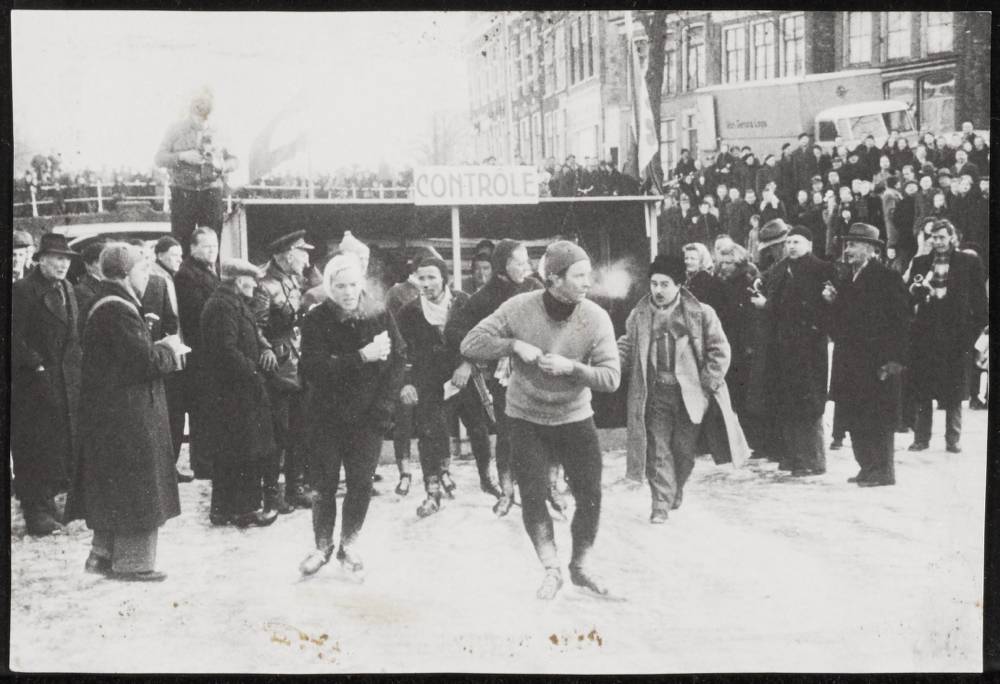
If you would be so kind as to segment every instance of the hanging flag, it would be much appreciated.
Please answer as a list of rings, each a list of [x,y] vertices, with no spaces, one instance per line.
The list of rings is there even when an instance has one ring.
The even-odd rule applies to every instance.
[[[270,120],[257,136],[252,144],[249,156],[249,176],[251,183],[264,176],[283,163],[296,158],[301,154],[308,152],[309,140],[309,113],[302,108],[302,103],[296,100],[292,102]]]
[[[654,122],[652,108],[646,83],[646,69],[642,68],[636,43],[632,38],[634,22],[632,12],[628,11],[625,18],[628,23],[631,52],[630,69],[633,98],[637,144],[637,166],[643,188],[653,194],[662,194],[663,181],[659,155],[659,141]]]

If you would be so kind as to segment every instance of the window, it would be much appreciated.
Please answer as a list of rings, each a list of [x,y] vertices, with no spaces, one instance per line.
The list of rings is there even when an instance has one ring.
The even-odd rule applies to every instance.
[[[872,22],[871,14],[866,12],[847,12],[847,64],[871,63],[872,33]]]
[[[571,22],[569,26],[569,82],[572,86],[578,80],[576,66],[578,49],[577,47],[579,38],[577,24],[576,22]]]
[[[746,76],[746,29],[744,25],[725,29],[724,34],[725,74],[725,82],[732,83],[744,81]]]
[[[770,22],[763,22],[752,25],[753,46],[752,55],[752,80],[760,80],[774,77],[775,57],[775,45],[774,24]]]
[[[955,77],[953,72],[946,72],[927,77],[921,81],[920,104],[920,123],[923,130],[938,131],[948,131],[955,130]]]
[[[590,67],[588,75],[593,76],[595,72],[600,71],[600,65],[599,58],[600,54],[599,29],[599,19],[597,13],[589,13],[590,23],[590,44],[589,51]]]
[[[669,119],[661,122],[661,132],[660,155],[661,165],[665,172],[665,176],[672,172],[676,163],[677,140],[676,119]]]
[[[834,121],[822,120],[818,122],[819,132],[819,137],[818,142],[833,142],[838,135],[836,124]]]
[[[646,71],[648,63],[648,40],[644,37],[637,37],[634,41],[634,46],[638,71],[643,74]]]
[[[585,49],[587,61],[587,76],[588,78],[594,75],[594,58],[596,38],[596,15],[591,13],[587,13],[586,25],[587,27]]]
[[[549,33],[544,40],[543,49],[543,61],[544,65],[543,69],[544,93],[549,93],[555,91],[555,41],[554,34]]]
[[[566,40],[565,27],[561,25],[556,27],[554,40],[555,58],[555,90],[561,90],[565,87],[567,79],[567,67]]]
[[[698,88],[706,84],[706,67],[705,26],[689,27],[687,34],[686,65],[686,89],[691,90]]]
[[[540,113],[535,112],[531,118],[532,140],[532,161],[541,162],[542,152],[542,138],[541,117]]]
[[[518,152],[522,162],[525,163],[529,162],[532,156],[530,147],[531,143],[530,138],[530,121],[528,117],[525,117],[520,120],[519,148]]]
[[[669,94],[676,94],[678,79],[677,72],[678,66],[677,49],[673,32],[668,32],[666,41],[665,50],[663,85],[663,92]]]
[[[925,18],[927,49],[928,54],[952,51],[954,35],[953,12],[926,12]]]
[[[782,40],[783,44],[781,72],[781,76],[796,76],[803,75],[805,70],[804,66],[805,56],[804,24],[805,18],[803,14],[782,17]]]
[[[577,81],[583,80],[586,77],[585,72],[585,63],[586,57],[584,53],[587,42],[587,38],[584,35],[584,28],[589,34],[589,24],[584,24],[582,17],[578,17],[576,22],[578,43],[576,47],[576,51],[578,62],[578,74]]]
[[[685,114],[684,119],[684,126],[687,137],[687,143],[685,146],[690,152],[692,158],[697,158],[699,153],[698,138],[698,133],[694,114]]]
[[[544,127],[544,141],[545,153],[549,156],[553,156],[555,147],[553,132],[553,118],[551,112],[546,112],[543,117]]]
[[[916,101],[916,82],[912,79],[900,79],[888,82],[884,86],[884,98],[888,100],[896,100],[906,103],[911,109],[914,108]]]
[[[887,59],[897,59],[909,57],[911,53],[911,35],[912,13],[906,12],[886,12],[886,29]]]

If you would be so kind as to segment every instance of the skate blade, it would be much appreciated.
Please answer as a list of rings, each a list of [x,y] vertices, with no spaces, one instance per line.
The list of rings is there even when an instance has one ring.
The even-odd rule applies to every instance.
[[[588,587],[573,585],[578,595],[589,598],[611,603],[622,603],[627,602],[627,598],[623,596],[610,592],[603,594],[594,591]]]

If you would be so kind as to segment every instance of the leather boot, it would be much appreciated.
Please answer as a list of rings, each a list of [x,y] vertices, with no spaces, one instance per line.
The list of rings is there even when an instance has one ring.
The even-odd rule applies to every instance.
[[[494,514],[498,517],[503,517],[507,515],[513,505],[514,484],[511,473],[503,471],[500,475],[501,495],[493,507]]]
[[[426,490],[427,494],[426,498],[418,508],[417,513],[418,517],[423,518],[427,517],[439,511],[442,493],[440,482],[436,476],[432,476],[426,480]]]
[[[307,486],[300,482],[293,482],[290,489],[286,483],[285,501],[289,504],[297,508],[311,508],[313,503],[312,492]]]
[[[287,514],[294,511],[295,507],[289,504],[282,495],[283,494],[277,484],[268,486],[264,490],[264,512],[276,511],[279,514]]]

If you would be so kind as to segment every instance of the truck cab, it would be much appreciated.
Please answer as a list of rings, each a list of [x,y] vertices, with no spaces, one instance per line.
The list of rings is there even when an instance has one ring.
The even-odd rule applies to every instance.
[[[885,144],[891,131],[896,130],[900,136],[909,139],[911,143],[916,142],[918,132],[911,111],[906,103],[894,100],[881,100],[831,107],[820,111],[815,118],[814,140],[827,152],[831,151],[837,138],[841,138],[848,149],[852,149],[863,142],[868,135],[874,136],[876,145],[880,147]]]

